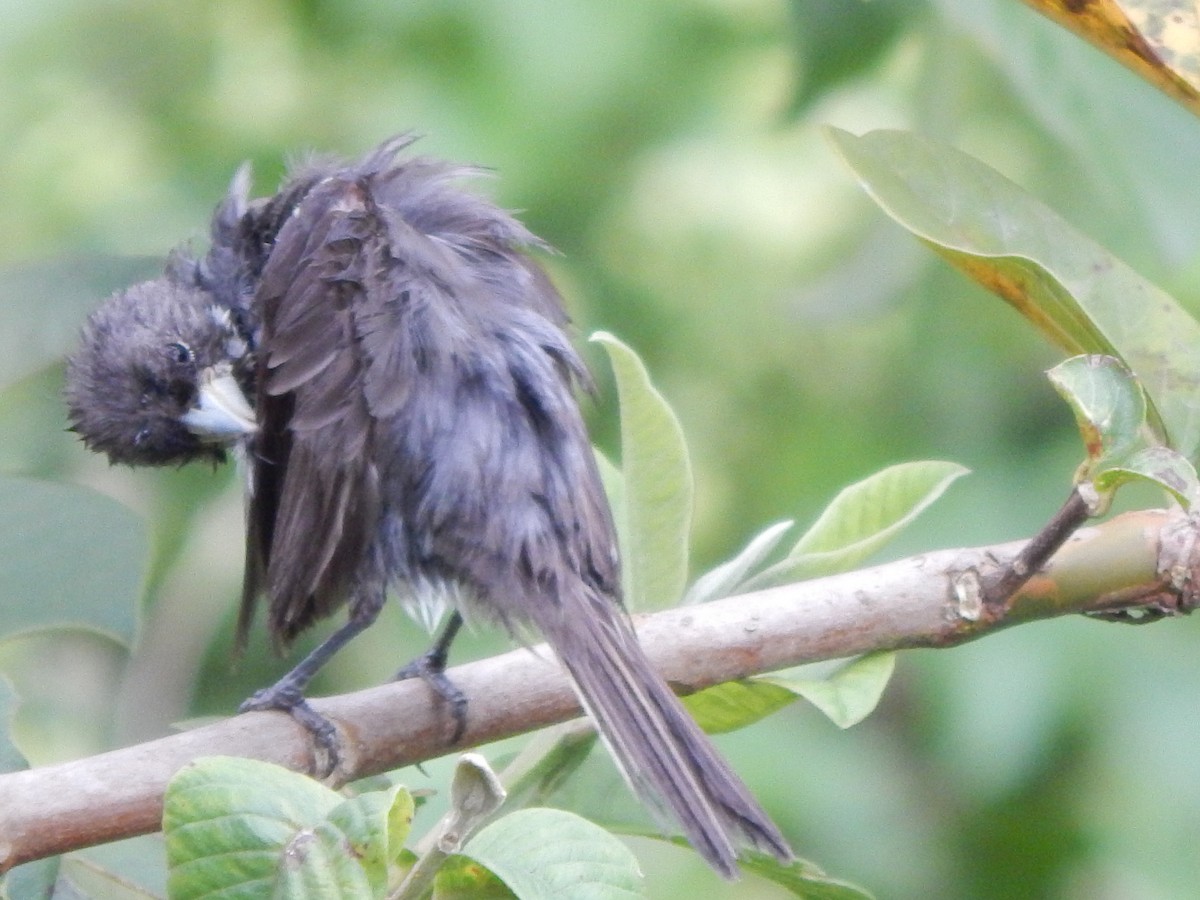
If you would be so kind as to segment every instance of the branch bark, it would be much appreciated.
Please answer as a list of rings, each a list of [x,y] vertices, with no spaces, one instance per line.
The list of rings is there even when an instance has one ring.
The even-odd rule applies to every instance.
[[[638,619],[638,632],[651,659],[680,694],[784,667],[878,650],[957,645],[1014,624],[1069,614],[1145,607],[1158,614],[1188,612],[1198,603],[1194,585],[1200,561],[1197,523],[1180,512],[1142,511],[1077,531],[1050,561],[1004,604],[984,602],[984,586],[1013,562],[1028,542],[929,553],[859,571],[751,593],[699,606],[677,608]],[[0,776],[0,871],[31,860],[159,829],[166,782],[186,762],[209,755],[245,755],[311,774],[314,762],[309,733],[284,714],[258,711],[161,739],[79,760]],[[454,721],[421,681],[407,681],[314,701],[314,706],[337,724],[343,744],[339,769],[327,780],[337,784],[564,721],[581,714],[574,693],[546,647],[538,646],[460,666],[447,673],[469,698],[467,727],[460,745],[448,744]]]

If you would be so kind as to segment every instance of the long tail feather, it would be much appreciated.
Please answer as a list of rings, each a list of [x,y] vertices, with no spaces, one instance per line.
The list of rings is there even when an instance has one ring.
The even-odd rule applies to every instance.
[[[582,702],[633,790],[675,820],[696,850],[725,878],[737,878],[737,849],[745,845],[773,855],[785,863],[793,858],[783,835],[705,735],[648,660],[620,610],[609,598],[593,595],[575,602],[542,606],[539,625],[572,678]]]

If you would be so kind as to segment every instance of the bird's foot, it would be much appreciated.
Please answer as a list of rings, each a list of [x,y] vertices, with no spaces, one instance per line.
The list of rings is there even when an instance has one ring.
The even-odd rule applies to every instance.
[[[279,683],[258,691],[240,705],[239,713],[254,711],[277,710],[288,713],[313,736],[315,752],[314,773],[320,778],[329,777],[339,762],[338,733],[332,722],[313,708],[299,688],[287,683],[286,678]]]
[[[445,655],[435,648],[421,655],[400,669],[392,679],[396,681],[419,678],[427,684],[449,707],[454,723],[454,729],[451,739],[452,744],[458,744],[465,732],[468,701],[466,695],[445,674]]]

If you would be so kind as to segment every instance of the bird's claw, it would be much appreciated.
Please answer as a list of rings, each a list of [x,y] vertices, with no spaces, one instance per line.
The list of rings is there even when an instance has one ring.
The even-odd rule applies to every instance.
[[[336,728],[328,718],[317,712],[299,690],[288,685],[278,684],[258,691],[240,705],[239,713],[255,711],[278,710],[289,714],[312,735],[315,749],[313,771],[320,778],[328,777],[336,768],[340,758],[338,733]]]
[[[419,678],[427,684],[441,699],[449,705],[454,727],[450,744],[458,744],[465,733],[468,702],[466,695],[445,674],[445,658],[434,651],[430,651],[416,658],[400,669],[392,679],[396,681]]]

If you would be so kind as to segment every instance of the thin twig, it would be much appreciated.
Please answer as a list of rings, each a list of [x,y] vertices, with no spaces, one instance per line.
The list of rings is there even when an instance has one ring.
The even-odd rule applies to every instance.
[[[1062,546],[1094,513],[1093,504],[1089,503],[1084,493],[1076,485],[1065,502],[1041,531],[1031,538],[995,580],[984,588],[983,602],[990,612],[1000,609]]]

